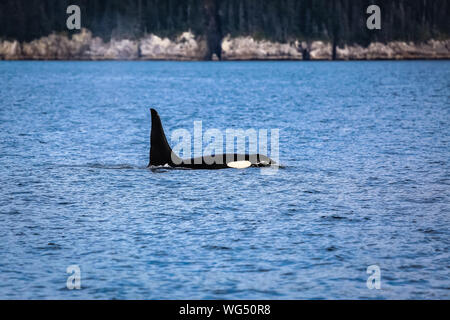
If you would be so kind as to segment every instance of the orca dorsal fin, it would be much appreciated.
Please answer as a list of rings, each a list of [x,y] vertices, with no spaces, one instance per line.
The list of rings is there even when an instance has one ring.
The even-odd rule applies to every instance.
[[[179,159],[173,152],[167,141],[162,125],[160,118],[156,110],[152,108],[151,111],[152,124],[150,138],[150,153],[149,166],[159,166],[169,164],[167,165],[172,165],[173,161],[172,157]]]

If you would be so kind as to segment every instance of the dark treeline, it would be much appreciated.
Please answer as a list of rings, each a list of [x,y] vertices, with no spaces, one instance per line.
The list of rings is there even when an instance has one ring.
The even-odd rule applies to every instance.
[[[66,7],[71,4],[80,5],[82,12],[82,26],[105,39],[113,37],[122,37],[137,38],[149,33],[172,37],[189,29],[195,34],[206,36],[213,47],[227,34],[234,36],[245,35],[284,42],[294,39],[321,39],[335,42],[336,44],[351,43],[367,44],[374,40],[386,42],[392,40],[421,41],[433,38],[446,38],[450,33],[450,26],[448,22],[450,7],[448,0],[370,0],[188,0],[0,0],[0,37],[27,41],[56,32],[66,31]],[[366,8],[371,4],[380,5],[382,16],[382,30],[370,31],[366,29]]]

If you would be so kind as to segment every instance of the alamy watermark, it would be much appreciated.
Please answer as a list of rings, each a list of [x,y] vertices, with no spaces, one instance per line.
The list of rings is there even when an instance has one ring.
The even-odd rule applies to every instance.
[[[67,19],[66,21],[66,25],[69,30],[80,30],[81,28],[81,11],[79,6],[77,5],[71,5],[67,7],[66,13],[70,15]]]
[[[366,25],[369,30],[375,30],[373,29],[380,30],[381,28],[381,10],[379,6],[377,5],[371,5],[367,8],[366,13],[370,15],[366,21]]]
[[[66,272],[67,273],[71,275],[67,278],[66,285],[67,289],[72,290],[76,289],[79,290],[81,289],[81,270],[79,266],[77,265],[71,265],[67,267]]]
[[[371,5],[366,8],[366,13],[371,15],[366,19],[366,25],[369,30],[381,30],[381,8],[377,5]],[[81,8],[77,5],[71,5],[67,7],[66,13],[70,15],[66,21],[66,25],[69,30],[81,30]]]
[[[369,267],[368,265],[366,272],[371,275],[367,278],[366,285],[369,290],[376,289],[378,290],[381,289],[381,270],[379,266],[377,265],[370,265]]]
[[[204,161],[207,165],[217,164],[221,165],[225,163],[242,161],[256,164],[261,167],[263,174],[273,174],[277,171],[280,164],[280,131],[278,128],[257,130],[253,128],[245,129],[226,129],[224,134],[221,130],[215,128],[211,128],[203,132],[203,125],[202,121],[194,121],[194,139],[187,129],[177,129],[172,131],[171,138],[173,145],[172,162],[177,165],[182,163],[189,164],[200,164]],[[192,144],[194,152],[192,153]],[[205,148],[203,148],[205,142]]]

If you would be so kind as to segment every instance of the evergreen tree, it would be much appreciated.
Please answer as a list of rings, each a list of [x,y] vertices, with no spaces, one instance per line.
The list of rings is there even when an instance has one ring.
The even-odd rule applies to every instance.
[[[450,25],[447,20],[450,15],[450,6],[448,0],[363,0],[359,1],[343,0],[127,0],[1,0],[0,5],[0,38],[28,41],[47,35],[52,32],[69,32],[66,28],[66,8],[71,4],[79,5],[82,12],[82,26],[106,40],[112,37],[128,37],[137,38],[147,33],[154,33],[161,36],[176,37],[179,33],[189,29],[199,36],[204,36],[211,41],[210,50],[220,54],[215,47],[218,39],[228,34],[235,36],[249,36],[283,42],[295,39],[306,40],[319,39],[329,41],[336,45],[358,43],[366,45],[372,41],[380,41],[385,42],[394,40],[421,41],[433,38],[448,38],[450,34]],[[371,4],[376,4],[380,6],[382,14],[382,30],[370,30],[366,28],[366,8]]]

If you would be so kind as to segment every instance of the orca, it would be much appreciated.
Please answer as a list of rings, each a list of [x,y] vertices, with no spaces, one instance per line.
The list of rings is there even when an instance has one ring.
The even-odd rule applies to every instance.
[[[262,167],[274,165],[276,162],[265,155],[257,154],[223,154],[212,156],[205,156],[187,159],[182,159],[173,152],[167,141],[161,121],[161,120],[156,110],[152,108],[151,110],[151,123],[150,143],[149,162],[148,167],[169,166],[175,168],[200,169],[215,169],[236,168],[241,169],[251,167]]]

